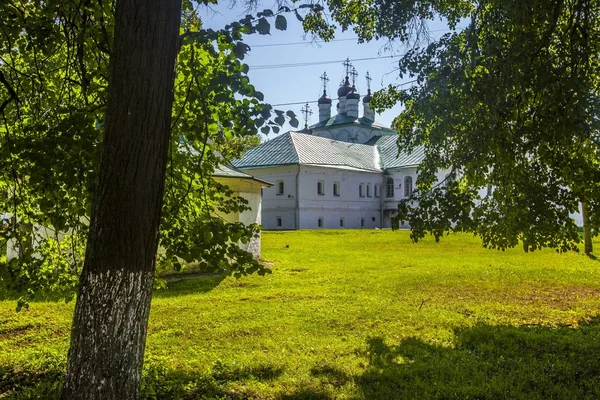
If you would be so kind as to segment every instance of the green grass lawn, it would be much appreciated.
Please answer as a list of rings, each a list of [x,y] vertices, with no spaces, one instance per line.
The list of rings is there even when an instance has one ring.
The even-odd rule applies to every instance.
[[[482,249],[479,239],[464,235],[452,235],[437,243],[430,239],[411,245],[407,232],[342,230],[338,231],[263,232],[263,258],[272,263],[273,275],[241,278],[217,277],[187,279],[169,284],[168,289],[156,292],[150,317],[143,390],[147,399],[338,399],[507,399],[595,399],[600,397],[600,262],[575,253],[566,254],[544,251],[525,254],[520,248],[503,252]],[[29,311],[14,313],[15,301],[0,302],[0,398],[55,398],[59,393],[65,366],[73,303],[33,303]]]

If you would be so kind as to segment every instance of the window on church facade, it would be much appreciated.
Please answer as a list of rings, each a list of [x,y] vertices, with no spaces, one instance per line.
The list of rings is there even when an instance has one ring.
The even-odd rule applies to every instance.
[[[374,197],[379,198],[380,196],[380,189],[379,185],[376,184],[374,187]]]
[[[341,227],[343,228],[345,224],[344,218],[340,218],[340,227]]]
[[[318,195],[323,195],[325,194],[324,187],[324,181],[318,181],[317,184],[317,191]]]
[[[368,185],[367,183],[366,189],[366,193],[367,197],[372,197],[372,187],[370,183]]]
[[[340,196],[340,186],[339,182],[334,182],[333,185],[333,195],[336,196]]]
[[[284,193],[284,181],[282,180],[278,180],[276,183],[276,194],[279,195],[283,195]]]
[[[282,227],[282,218],[280,217],[276,217],[277,228],[278,227]]]
[[[393,178],[388,178],[386,182],[386,197],[389,198],[393,198],[394,196],[394,182]]]
[[[365,225],[365,219],[364,218],[365,217],[361,218],[361,227],[364,227]]]
[[[359,186],[359,197],[365,197],[365,184],[363,183],[362,182]]]
[[[324,222],[322,217],[319,217],[318,220],[318,227],[321,228],[324,226]]]
[[[407,176],[404,180],[404,197],[407,197],[411,195],[413,190],[412,187],[412,178],[411,176]]]

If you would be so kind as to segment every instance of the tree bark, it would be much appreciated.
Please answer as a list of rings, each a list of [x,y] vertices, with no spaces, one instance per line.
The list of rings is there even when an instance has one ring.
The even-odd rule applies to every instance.
[[[115,31],[102,157],[92,212],[85,260],[75,309],[63,399],[139,399],[141,375],[154,272],[154,260],[158,243],[158,232],[163,196],[173,97],[174,70],[181,13],[181,0],[118,0],[116,6]]]
[[[589,212],[589,206],[587,202],[583,201],[582,203],[583,234],[584,232],[584,251],[586,255],[592,254],[593,250],[591,224]]]

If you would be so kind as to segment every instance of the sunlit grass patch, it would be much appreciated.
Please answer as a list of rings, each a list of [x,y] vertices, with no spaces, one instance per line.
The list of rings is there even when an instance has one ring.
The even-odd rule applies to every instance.
[[[170,399],[224,398],[231,399],[347,399],[508,398],[600,398],[600,364],[596,360],[600,350],[600,263],[577,253],[558,254],[550,250],[525,254],[519,248],[502,252],[482,249],[479,239],[466,235],[450,235],[438,243],[430,239],[412,245],[406,232],[358,230],[263,232],[263,258],[272,264],[273,273],[265,277],[252,276],[239,279],[222,276],[210,276],[170,282],[167,289],[155,293],[149,325],[143,391],[145,398]],[[66,359],[72,304],[32,303],[30,311],[14,314],[14,302],[0,302],[0,379],[1,393],[8,397],[35,398],[32,393],[42,393],[44,398],[57,397]]]

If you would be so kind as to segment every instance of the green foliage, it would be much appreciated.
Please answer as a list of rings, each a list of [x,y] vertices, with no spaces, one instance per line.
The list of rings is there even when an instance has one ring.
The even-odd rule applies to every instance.
[[[365,399],[498,399],[593,399],[598,397],[600,368],[596,358],[600,348],[600,324],[598,320],[600,281],[599,263],[576,253],[557,254],[547,249],[528,254],[514,248],[502,252],[484,249],[479,239],[466,234],[453,234],[438,243],[430,237],[412,245],[408,231],[372,230],[336,230],[326,231],[263,232],[263,256],[272,263],[269,277],[247,276],[237,280],[224,274],[169,281],[167,289],[155,292],[149,324],[143,375],[143,392],[146,399]],[[11,398],[58,398],[68,349],[73,304],[36,302],[27,312],[15,313],[12,301],[0,302],[0,396]]]
[[[549,246],[560,251],[578,250],[579,234],[569,214],[578,211],[579,202],[589,202],[594,229],[599,228],[600,170],[600,99],[598,92],[600,75],[600,2],[589,0],[568,2],[497,0],[482,3],[460,0],[432,1],[399,1],[376,0],[371,2],[331,1],[333,15],[345,26],[354,25],[361,38],[385,37],[413,44],[398,63],[399,76],[412,78],[413,87],[393,86],[376,94],[371,102],[378,111],[400,103],[404,108],[392,125],[399,133],[399,148],[407,151],[423,145],[425,152],[416,191],[409,201],[400,203],[398,221],[408,221],[413,229],[412,237],[416,241],[431,232],[438,238],[446,231],[468,231],[480,235],[487,247],[504,249],[521,243],[526,252]],[[415,40],[415,34],[423,33],[423,21],[444,17],[452,28],[462,19],[470,25],[460,32],[451,32],[427,44]],[[436,172],[452,171],[457,178],[457,186],[437,182]],[[491,188],[486,195],[479,189]]]
[[[3,219],[0,231],[0,247],[15,246],[19,248],[20,258],[0,264],[0,284],[25,294],[24,300],[57,291],[67,298],[71,297],[81,265],[102,141],[110,69],[109,65],[114,27],[113,9],[102,2],[54,1],[24,1],[0,3],[0,212]],[[218,154],[234,157],[256,142],[259,128],[263,133],[278,132],[287,119],[297,126],[297,117],[264,103],[264,95],[251,84],[247,75],[249,67],[242,62],[250,47],[242,41],[246,34],[271,34],[271,23],[279,30],[286,29],[285,9],[275,11],[267,9],[232,23],[220,30],[204,29],[194,3],[184,0],[176,72],[172,126],[158,262],[168,264],[178,259],[207,265],[207,269],[221,269],[237,276],[255,272],[263,274],[269,271],[236,246],[238,241],[244,243],[257,234],[258,227],[225,222],[216,215],[243,212],[248,204],[211,178],[215,166],[225,161]],[[314,12],[314,6],[305,10],[294,9],[287,12]],[[47,228],[56,233],[49,236],[40,228]]]

